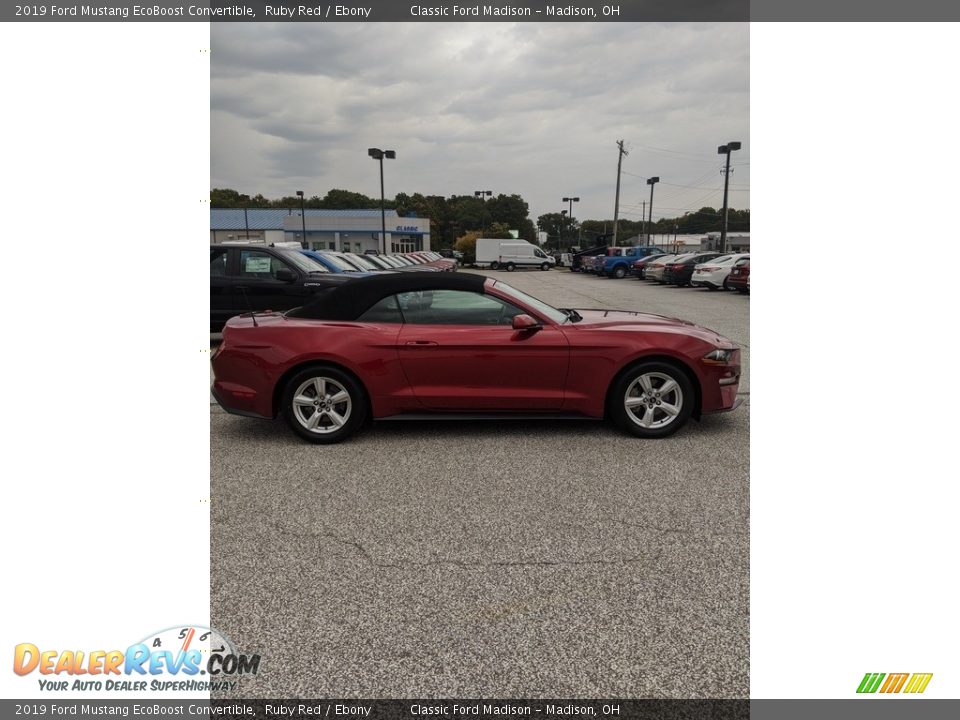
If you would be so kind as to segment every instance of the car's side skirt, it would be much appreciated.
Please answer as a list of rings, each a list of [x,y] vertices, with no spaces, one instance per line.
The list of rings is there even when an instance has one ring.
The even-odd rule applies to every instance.
[[[579,420],[593,421],[602,420],[602,418],[573,413],[552,413],[548,412],[538,413],[467,413],[445,412],[418,412],[414,413],[403,413],[374,419],[378,421],[394,421],[413,420],[417,421],[430,420]]]

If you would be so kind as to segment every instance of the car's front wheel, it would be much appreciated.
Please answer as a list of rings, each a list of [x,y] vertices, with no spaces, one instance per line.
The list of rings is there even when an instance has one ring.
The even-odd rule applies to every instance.
[[[311,442],[327,444],[337,443],[347,438],[363,425],[367,412],[366,396],[360,384],[350,375],[336,368],[325,366],[313,366],[297,373],[287,382],[283,395],[283,413],[288,423],[296,434]]]
[[[610,414],[615,423],[623,430],[638,437],[649,438],[660,438],[668,436],[680,429],[692,414],[695,396],[692,384],[686,374],[672,364],[658,361],[645,361],[634,365],[621,375],[612,391],[610,398]]]
[[[613,277],[616,279],[622,279],[626,273],[626,269],[622,266],[617,266],[613,272]]]
[[[540,265],[540,270],[542,271],[546,271],[550,270],[550,264],[545,262]]]

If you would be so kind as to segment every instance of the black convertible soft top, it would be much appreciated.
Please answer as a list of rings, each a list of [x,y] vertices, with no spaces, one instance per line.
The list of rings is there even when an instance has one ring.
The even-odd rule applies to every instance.
[[[356,278],[334,287],[325,288],[314,295],[312,300],[303,306],[289,311],[287,315],[291,317],[327,320],[354,321],[381,299],[396,293],[433,290],[451,290],[483,292],[486,276],[469,273],[406,272],[402,273],[385,273]]]

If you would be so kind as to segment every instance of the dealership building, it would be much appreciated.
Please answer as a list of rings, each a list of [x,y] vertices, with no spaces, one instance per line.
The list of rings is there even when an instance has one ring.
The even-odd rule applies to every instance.
[[[348,251],[362,253],[368,250],[381,250],[381,210],[375,209],[339,210],[307,209],[302,217],[300,209],[244,208],[214,209],[210,211],[210,243],[233,242],[247,240],[266,243],[283,242],[306,242],[309,249]],[[430,222],[428,218],[400,217],[393,209],[385,212],[386,224],[386,252],[406,252],[430,249]]]

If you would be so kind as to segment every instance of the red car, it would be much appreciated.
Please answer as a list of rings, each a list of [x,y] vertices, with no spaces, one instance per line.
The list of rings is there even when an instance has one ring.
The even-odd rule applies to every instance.
[[[730,272],[727,279],[727,284],[730,289],[736,290],[742,293],[748,293],[749,291],[750,258],[746,257],[736,262]]]
[[[341,441],[359,429],[367,419],[432,415],[609,417],[625,431],[639,437],[660,438],[674,433],[692,416],[735,409],[739,405],[740,349],[715,332],[684,321],[645,313],[605,310],[558,310],[495,279],[467,273],[395,273],[361,277],[318,292],[308,304],[285,313],[255,313],[230,318],[223,332],[223,341],[212,356],[215,398],[227,412],[266,419],[283,415],[296,434],[320,444]]]

